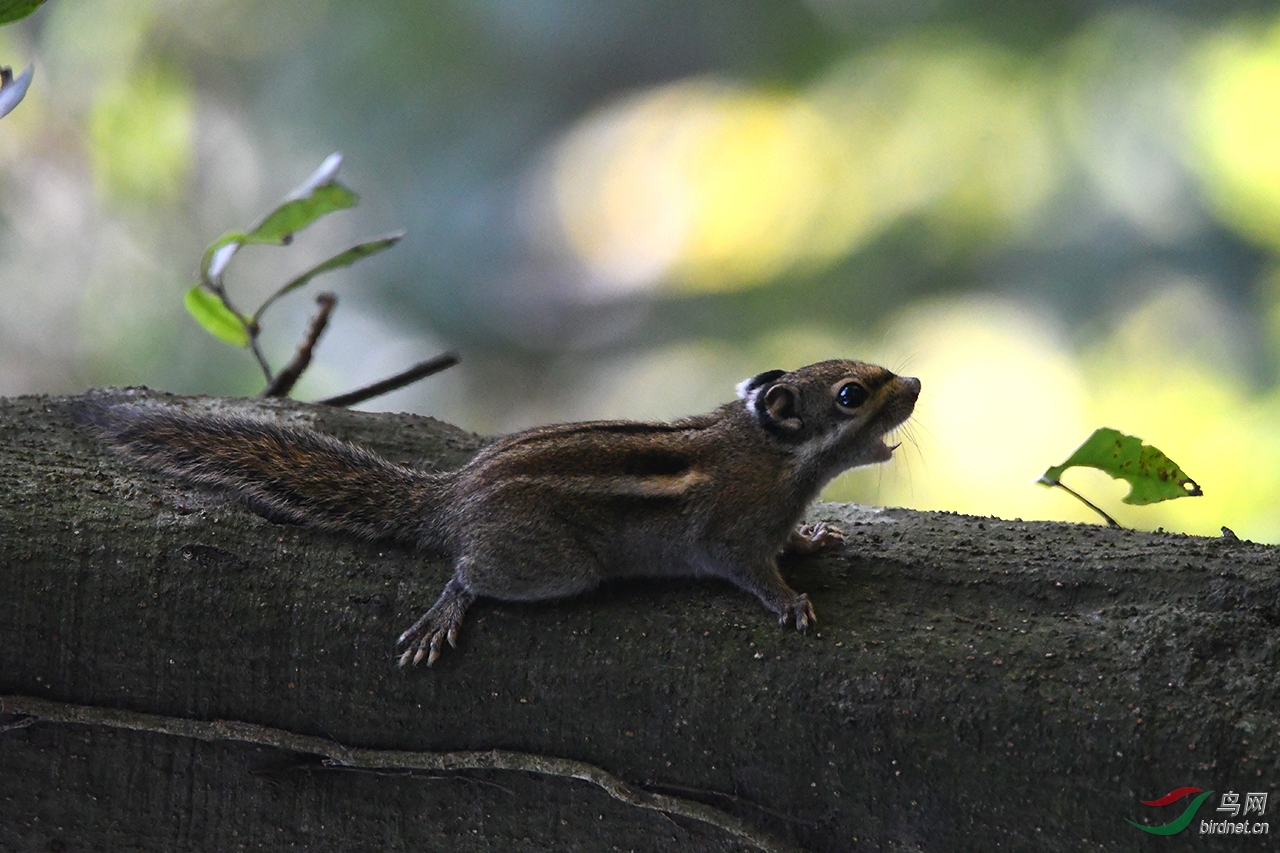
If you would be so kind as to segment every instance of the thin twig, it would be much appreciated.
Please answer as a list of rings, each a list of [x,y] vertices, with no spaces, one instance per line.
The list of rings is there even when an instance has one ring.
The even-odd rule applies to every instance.
[[[250,332],[250,348],[262,371],[267,382],[269,383],[273,381],[273,375],[270,367],[263,354],[259,345],[256,329]]]
[[[260,367],[268,384],[273,382],[273,373],[261,350],[258,338],[261,330],[255,319],[247,319],[232,303],[219,278],[214,280],[205,279],[202,283],[220,299],[225,307],[241,319],[249,338],[249,347]]]
[[[300,344],[293,359],[262,392],[263,397],[286,397],[310,363],[315,345],[327,326],[332,311],[336,305],[337,299],[333,293],[321,293],[315,297],[319,309],[312,319],[306,335]]]
[[[415,365],[407,370],[360,389],[316,402],[321,404],[344,407],[357,404],[372,398],[398,389],[426,377],[444,370],[458,363],[459,359],[455,353],[446,353]]]
[[[1075,497],[1103,517],[1106,521],[1109,527],[1118,528],[1124,528],[1120,524],[1102,509],[1075,491],[1059,481],[1055,481],[1050,484],[1063,489]]]
[[[409,769],[443,771],[484,770],[509,770],[582,780],[595,784],[616,800],[638,807],[696,820],[715,827],[765,853],[800,853],[797,849],[768,837],[735,816],[699,802],[640,790],[596,766],[579,761],[505,750],[442,752],[425,752],[352,748],[329,740],[245,722],[222,720],[204,721],[142,713],[105,707],[77,705],[23,696],[0,696],[0,713],[31,715],[44,722],[80,724],[161,734],[207,741],[232,741],[272,747],[322,757],[327,766],[367,769]]]

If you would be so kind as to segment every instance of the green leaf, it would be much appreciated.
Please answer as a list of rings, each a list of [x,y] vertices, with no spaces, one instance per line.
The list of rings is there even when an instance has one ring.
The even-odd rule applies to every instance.
[[[19,20],[33,13],[45,0],[0,0],[0,25]]]
[[[1127,504],[1143,505],[1186,496],[1198,496],[1202,494],[1200,487],[1181,470],[1178,465],[1155,447],[1144,444],[1140,439],[1109,428],[1099,428],[1061,465],[1050,467],[1037,482],[1047,486],[1058,485],[1063,472],[1070,467],[1091,467],[1101,470],[1114,478],[1127,480],[1131,486],[1130,492],[1122,500]]]
[[[246,325],[246,321],[228,307],[216,294],[201,286],[197,285],[187,292],[184,299],[184,304],[189,314],[208,332],[215,337],[233,346],[242,347],[248,346],[250,340]]]
[[[201,277],[203,281],[210,283],[218,281],[230,260],[235,253],[246,240],[248,236],[244,231],[233,231],[223,235],[207,247],[201,259]]]
[[[316,187],[307,196],[288,200],[271,212],[260,224],[250,231],[243,242],[250,243],[282,245],[288,243],[295,233],[305,228],[324,215],[335,211],[352,207],[358,203],[358,195],[336,182]]]
[[[325,272],[346,267],[362,259],[380,252],[398,243],[405,236],[405,231],[399,231],[357,244],[307,270],[288,282],[265,301],[255,314],[255,320],[272,303],[286,294],[303,286],[315,277]]]
[[[336,182],[336,174],[342,162],[342,155],[336,152],[328,156],[311,176],[287,195],[282,204],[270,213],[248,233],[244,242],[284,245],[289,242],[294,234],[328,213],[355,206],[358,202],[358,195]]]
[[[326,214],[355,206],[358,202],[358,195],[335,181],[335,177],[342,160],[341,154],[335,153],[328,157],[312,175],[288,195],[283,202],[248,232],[240,231],[227,232],[205,249],[201,263],[201,276],[203,281],[210,283],[217,282],[233,256],[241,246],[250,244],[273,245],[287,245],[295,234]]]

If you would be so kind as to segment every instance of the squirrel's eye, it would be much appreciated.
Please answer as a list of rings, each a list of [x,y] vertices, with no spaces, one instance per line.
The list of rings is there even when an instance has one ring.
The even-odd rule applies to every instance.
[[[866,401],[870,393],[861,385],[855,382],[851,382],[841,387],[837,394],[838,401],[840,405],[846,408],[856,408]]]

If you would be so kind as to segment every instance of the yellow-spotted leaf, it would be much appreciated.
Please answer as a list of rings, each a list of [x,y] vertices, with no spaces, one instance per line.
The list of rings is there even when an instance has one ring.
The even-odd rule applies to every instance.
[[[1202,495],[1201,488],[1180,467],[1159,450],[1137,438],[1109,428],[1099,428],[1064,463],[1048,468],[1037,482],[1047,486],[1057,486],[1064,471],[1072,467],[1093,467],[1130,484],[1130,492],[1122,499],[1125,504],[1144,505],[1181,497]]]

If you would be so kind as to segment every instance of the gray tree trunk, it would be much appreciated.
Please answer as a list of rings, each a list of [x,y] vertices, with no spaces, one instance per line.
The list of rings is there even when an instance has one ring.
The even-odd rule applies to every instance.
[[[1215,793],[1180,836],[1159,839],[1126,823],[1168,824],[1189,800],[1158,809],[1140,804],[1182,786],[1271,794],[1266,811],[1275,811],[1280,770],[1280,549],[1241,541],[819,504],[813,515],[841,523],[851,536],[845,549],[785,566],[794,587],[811,593],[820,621],[808,636],[780,629],[755,600],[722,583],[627,582],[566,602],[520,605],[481,601],[470,612],[459,644],[432,668],[395,668],[393,639],[434,601],[450,571],[439,558],[270,523],[224,498],[138,470],[107,453],[72,422],[65,398],[0,399],[0,695],[0,850],[309,850],[599,851],[1161,849],[1196,846],[1200,818],[1222,820]],[[411,416],[362,414],[289,403],[164,398],[177,405],[230,407],[312,425],[404,462],[458,465],[482,442],[447,425]],[[324,746],[428,753],[501,750],[586,763],[645,791],[711,806],[726,822],[640,808],[589,782],[541,771],[354,769],[316,758]],[[391,766],[509,766],[507,752],[433,765],[395,754]]]

